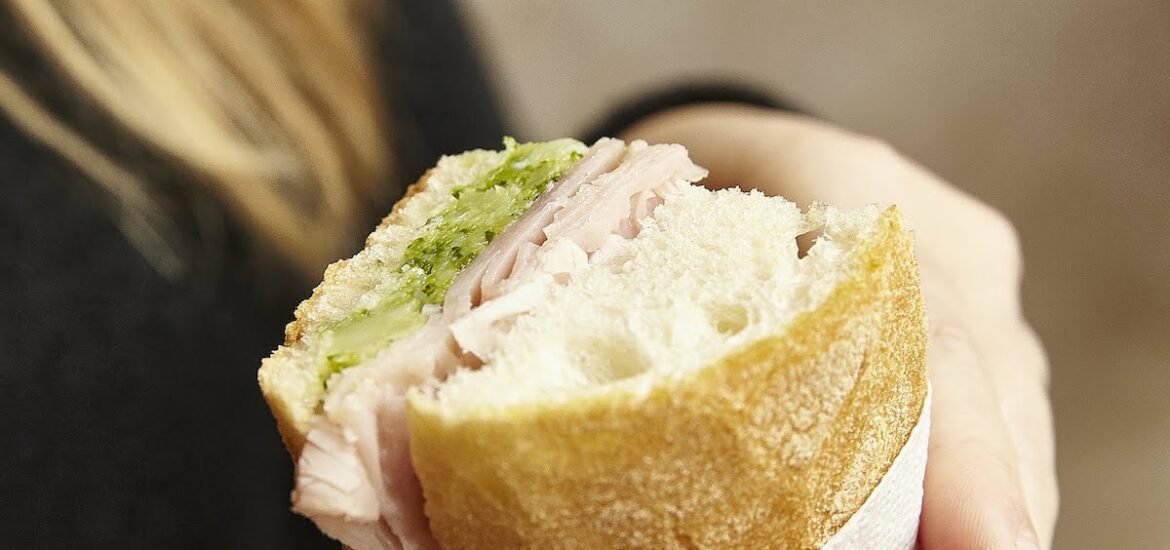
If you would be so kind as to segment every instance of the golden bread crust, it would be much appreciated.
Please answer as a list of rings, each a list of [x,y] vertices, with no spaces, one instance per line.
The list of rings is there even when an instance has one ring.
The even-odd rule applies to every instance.
[[[892,207],[881,215],[875,235],[862,245],[852,273],[819,308],[796,319],[785,333],[763,340],[710,366],[662,381],[646,395],[612,394],[560,403],[467,413],[457,419],[440,417],[431,407],[410,406],[411,455],[426,496],[426,511],[436,538],[445,548],[814,548],[826,542],[865,501],[907,441],[924,405],[927,388],[925,364],[926,324],[911,236]]]
[[[294,320],[286,325],[284,345],[264,361],[258,373],[258,381],[263,395],[276,421],[283,442],[295,461],[299,455],[309,429],[309,422],[317,407],[316,399],[310,405],[303,390],[289,390],[286,386],[290,372],[296,368],[291,361],[292,352],[286,349],[297,344],[309,326],[308,314],[327,287],[345,283],[338,279],[338,274],[348,260],[342,259],[328,266],[325,271],[322,282],[315,288],[311,296],[299,304],[294,315]],[[392,225],[402,225],[400,209],[415,195],[427,190],[430,177],[436,169],[432,168],[406,189],[402,198],[397,201],[388,215],[383,218],[374,233]],[[367,237],[366,246],[370,246],[371,242]]]

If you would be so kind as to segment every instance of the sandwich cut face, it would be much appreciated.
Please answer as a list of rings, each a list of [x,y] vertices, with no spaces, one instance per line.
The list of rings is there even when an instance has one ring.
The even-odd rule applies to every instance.
[[[641,220],[638,237],[617,243],[609,254],[574,274],[571,284],[556,286],[500,336],[484,368],[459,370],[432,391],[417,394],[411,404],[429,413],[456,418],[469,412],[481,417],[506,416],[524,408],[611,395],[646,396],[665,379],[681,377],[776,333],[797,316],[817,308],[847,275],[852,249],[870,233],[881,211],[874,206],[847,214],[818,205],[806,213],[785,199],[734,190],[712,191],[695,185],[673,190],[651,215]],[[804,258],[799,257],[796,236],[826,227],[818,242]]]
[[[284,345],[260,368],[261,385],[298,464],[294,508],[314,520],[323,531],[355,548],[437,548],[423,511],[423,492],[413,472],[409,448],[416,420],[433,445],[462,424],[508,419],[577,400],[638,402],[666,382],[709,367],[723,358],[785,332],[787,326],[824,304],[841,284],[874,264],[860,257],[894,214],[872,207],[846,213],[818,205],[804,212],[787,200],[734,190],[712,191],[695,185],[707,172],[692,163],[683,147],[604,139],[588,148],[572,139],[526,145],[507,140],[504,151],[475,151],[444,159],[425,177],[422,189],[404,199],[354,258],[331,266],[321,287],[299,308]],[[806,255],[798,255],[796,237],[817,229],[824,233]],[[901,234],[887,226],[885,236]]]
[[[324,328],[322,334],[323,377],[358,363],[380,349],[421,327],[427,319],[422,308],[440,304],[456,275],[508,226],[523,214],[536,198],[554,182],[562,177],[582,155],[585,146],[573,140],[520,144],[509,138],[496,167],[452,190],[449,201],[420,229],[417,237],[407,246],[399,265],[389,270],[386,275],[397,283],[370,308],[362,307],[345,318]]]

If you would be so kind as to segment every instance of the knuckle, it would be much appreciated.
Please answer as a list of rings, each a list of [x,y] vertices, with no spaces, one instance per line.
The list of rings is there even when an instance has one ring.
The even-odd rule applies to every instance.
[[[1039,337],[1027,322],[1020,318],[1020,327],[1018,331],[1021,336],[1020,352],[1022,368],[1038,382],[1042,388],[1046,391],[1050,388],[1051,372],[1048,357],[1042,342]]]
[[[980,271],[1009,276],[1012,284],[1017,284],[1022,273],[1022,251],[1017,229],[1007,216],[997,209],[974,199],[968,199],[966,213],[957,220],[962,228],[968,248],[967,253],[980,264]]]
[[[1010,449],[1001,442],[989,437],[965,433],[948,437],[934,437],[928,445],[928,455],[935,456],[936,460],[965,466],[969,475],[997,480],[1004,485],[1011,485],[1017,471],[1017,465]]]
[[[1009,262],[1018,269],[1021,263],[1021,250],[1019,234],[1015,226],[1005,214],[990,206],[982,205],[981,212],[979,216],[980,224],[988,246],[990,250],[999,260]]]
[[[974,340],[969,330],[965,326],[953,321],[943,319],[941,320],[932,320],[930,328],[930,335],[932,343],[950,354],[965,358],[976,359],[978,355]]]
[[[853,134],[850,139],[852,148],[856,151],[856,154],[864,158],[867,158],[874,162],[885,163],[901,161],[902,155],[897,151],[895,147],[886,140],[872,136],[861,134]]]
[[[1019,314],[1021,309],[1019,294],[1023,273],[1023,254],[1018,233],[1013,223],[1000,211],[983,203],[971,200],[969,212],[962,223],[964,238],[966,259],[964,263],[971,291],[987,298],[979,303],[977,307],[989,308],[1002,313]]]
[[[962,380],[966,383],[983,385],[988,383],[986,372],[977,343],[967,327],[957,322],[943,319],[938,321],[932,320],[930,325],[928,359],[932,376],[944,376],[954,380]]]

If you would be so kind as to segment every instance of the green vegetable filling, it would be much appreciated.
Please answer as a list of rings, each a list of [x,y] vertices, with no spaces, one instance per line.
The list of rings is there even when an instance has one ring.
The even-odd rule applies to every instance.
[[[512,138],[506,138],[502,162],[479,178],[452,191],[453,200],[427,221],[405,251],[402,264],[388,267],[386,277],[396,279],[392,291],[382,297],[374,307],[357,311],[348,318],[324,329],[321,371],[322,382],[332,374],[362,361],[393,342],[407,336],[425,323],[426,317],[421,311],[424,305],[441,304],[456,275],[489,245],[491,241],[522,215],[550,184],[562,177],[583,156],[584,145],[574,140],[564,139],[550,142],[517,144]]]

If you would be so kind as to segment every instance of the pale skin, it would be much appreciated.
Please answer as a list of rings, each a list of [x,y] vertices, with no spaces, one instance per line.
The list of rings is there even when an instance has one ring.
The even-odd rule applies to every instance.
[[[789,198],[803,205],[818,201],[845,208],[875,203],[897,205],[913,230],[930,327],[928,369],[933,391],[932,427],[918,546],[924,550],[1050,548],[1058,505],[1051,412],[1047,393],[1048,364],[1044,349],[1023,316],[1020,303],[1021,257],[1017,234],[1004,216],[905,158],[883,142],[800,116],[746,106],[709,104],[666,111],[644,120],[624,133],[623,138],[684,144],[697,163],[711,170],[707,185],[716,188],[738,185]]]

